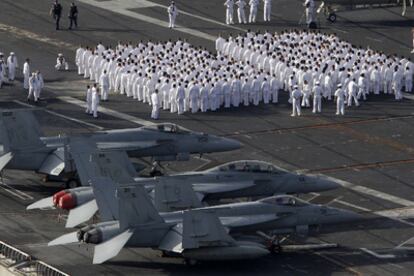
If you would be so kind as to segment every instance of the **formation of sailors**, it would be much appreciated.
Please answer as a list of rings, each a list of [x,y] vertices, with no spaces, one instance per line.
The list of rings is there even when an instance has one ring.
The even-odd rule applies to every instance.
[[[246,73],[242,62],[234,62],[222,56],[216,56],[201,48],[195,48],[183,40],[179,40],[175,42],[170,41],[165,43],[140,43],[135,46],[128,44],[118,44],[115,49],[105,48],[101,43],[93,50],[81,47],[77,50],[76,61],[78,68],[78,73],[100,84],[102,99],[106,100],[110,91],[128,96],[139,101],[152,105],[152,94],[157,92],[161,108],[182,114],[187,111],[196,112],[214,111],[222,107],[227,108],[232,106],[237,107],[241,104],[247,106],[251,104],[258,105],[261,100],[266,103],[272,102],[277,104],[279,88],[271,79],[263,85],[252,73]],[[254,90],[251,89],[252,85],[249,79],[253,80]]]
[[[334,34],[326,34],[304,30],[302,31],[295,30],[278,33],[265,32],[264,34],[250,32],[226,39],[219,37],[216,41],[216,49],[218,54],[236,62],[241,62],[247,70],[252,70],[262,83],[263,79],[275,78],[282,89],[290,92],[290,102],[301,99],[301,106],[309,106],[312,94],[317,107],[314,112],[320,111],[320,98],[331,100],[336,97],[338,105],[337,114],[341,114],[345,103],[350,107],[353,103],[359,107],[359,100],[366,100],[369,94],[393,94],[396,100],[401,100],[403,88],[407,93],[412,91],[413,72],[414,68],[413,63],[408,59],[375,51],[354,46],[347,42],[341,40]],[[292,114],[301,114],[296,109]]]
[[[289,101],[293,107],[292,115],[301,115],[300,108],[313,106],[313,112],[321,112],[322,99],[331,100],[336,97],[338,107],[337,114],[343,114],[344,105],[359,105],[361,99],[366,101],[368,94],[393,94],[396,100],[402,100],[402,90],[411,91],[412,87],[413,64],[409,60],[354,46],[341,40],[337,36],[307,31],[295,31],[276,33],[256,33],[250,32],[226,39],[219,37],[216,42],[217,55],[213,54],[202,48],[197,48],[182,40],[163,42],[141,42],[136,45],[129,43],[120,43],[115,47],[106,47],[100,42],[95,48],[81,47],[76,51],[76,62],[79,74],[99,84],[102,100],[107,100],[109,91],[121,94],[151,105],[155,102],[157,107],[181,114],[187,111],[196,112],[214,111],[221,108],[255,105],[279,102],[279,91],[289,91]],[[155,94],[158,101],[154,101]]]

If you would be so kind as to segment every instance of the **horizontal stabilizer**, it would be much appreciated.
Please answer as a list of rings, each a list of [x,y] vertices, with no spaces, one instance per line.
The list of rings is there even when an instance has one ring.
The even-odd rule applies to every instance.
[[[137,176],[137,174],[125,151],[119,151],[103,152],[95,147],[85,139],[73,139],[70,144],[70,154],[73,159],[79,175],[82,185],[87,186],[89,180],[95,177],[107,177],[119,183],[129,183],[133,182],[133,178]]]
[[[79,241],[77,235],[77,231],[75,231],[61,236],[49,242],[48,245],[49,246],[64,245],[74,243],[78,243]]]
[[[126,244],[133,234],[133,233],[134,232],[129,229],[128,230],[115,237],[100,244],[96,246],[95,247],[94,251],[93,264],[101,264],[110,259],[118,255],[119,253]]]
[[[65,227],[68,228],[72,228],[78,225],[91,219],[98,210],[98,207],[95,199],[90,201],[84,204],[69,211],[69,212]]]
[[[183,227],[181,223],[175,226],[169,230],[160,243],[158,248],[161,250],[177,253],[181,253],[183,252],[182,241],[182,231]]]
[[[49,174],[47,175],[59,176],[64,169],[65,165],[64,154],[64,148],[58,148],[51,154],[49,154],[45,161],[42,164],[39,170],[38,171],[42,173]]]
[[[193,184],[194,190],[195,191],[201,193],[216,193],[229,192],[237,190],[239,190],[251,187],[255,185],[253,181],[242,181],[240,182],[234,182],[212,183],[197,183]]]
[[[9,152],[5,154],[0,157],[0,171],[3,170],[3,169],[10,161],[13,157],[13,154],[10,152]]]
[[[51,197],[44,198],[31,204],[26,208],[27,210],[40,209],[54,208],[53,197],[54,196],[49,196]]]

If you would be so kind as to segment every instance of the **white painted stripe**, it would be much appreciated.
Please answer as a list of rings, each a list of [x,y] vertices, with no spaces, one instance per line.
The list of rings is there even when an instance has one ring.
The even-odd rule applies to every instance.
[[[331,27],[331,29],[336,31],[344,33],[349,33],[346,31],[338,28],[332,27]]]
[[[382,40],[370,37],[367,36],[366,38],[373,41],[378,42],[382,42]]]
[[[371,210],[354,204],[341,200],[337,199],[335,199],[334,202],[336,202],[345,206],[346,206],[365,212],[370,212]]]
[[[414,227],[414,223],[405,220],[405,219],[414,218],[414,215],[409,216],[407,215],[402,215],[402,214],[407,212],[407,208],[402,208],[387,210],[378,211],[374,212],[372,210],[353,204],[340,200],[335,200],[337,203],[357,209],[358,209],[364,212],[369,212],[375,215],[376,215],[404,224],[409,226]],[[412,213],[410,214],[414,214],[414,208],[409,208]]]
[[[414,207],[404,207],[406,208],[401,208],[386,210],[374,212],[377,214],[383,216],[391,217],[399,219],[413,219],[414,217]]]
[[[327,177],[333,181],[334,181],[345,188],[355,191],[360,193],[378,198],[395,203],[396,204],[408,207],[409,206],[414,206],[414,202],[406,199],[385,193],[366,187],[353,184],[349,182],[335,178],[327,176]]]
[[[49,245],[46,243],[39,243],[35,244],[19,244],[15,246],[21,247],[34,248],[46,247]]]
[[[123,0],[116,0],[99,2],[94,0],[78,0],[81,2],[116,13],[123,15],[163,27],[168,27],[168,19],[167,10],[165,13],[166,20],[164,21],[148,16],[139,13],[135,11],[131,11],[131,9],[135,9],[145,7],[145,2],[150,2],[149,5],[156,6],[160,6],[166,8],[166,6],[156,4],[149,1],[139,0],[141,1]],[[207,40],[215,41],[216,37],[206,33],[177,24],[174,30]],[[216,21],[208,19],[203,18],[204,22],[205,21],[211,21],[217,24],[222,25],[223,23]],[[197,18],[202,18],[179,10],[179,12]],[[177,17],[177,21],[179,21],[179,14]]]
[[[404,219],[413,218],[413,216],[409,217],[405,217],[398,213],[401,212],[405,212],[401,209],[394,209],[392,210],[386,210],[374,212],[374,214],[380,216],[385,217],[392,220],[396,221],[409,226],[414,227],[414,223],[407,221]]]
[[[104,128],[100,126],[90,123],[74,118],[61,114],[55,112],[44,108],[42,110],[52,115],[66,119],[77,123],[85,125],[91,127],[101,130],[105,129]],[[17,100],[12,101],[20,105],[32,108],[39,108],[37,107]]]
[[[76,50],[77,48],[75,45],[54,39],[39,35],[35,33],[28,31],[12,26],[0,23],[0,31],[8,32],[9,33],[18,38],[22,38],[24,39],[26,38],[34,40],[54,46],[58,47],[59,48],[67,48],[72,50]]]
[[[414,94],[410,93],[402,93],[403,97],[403,98],[411,100],[414,100]]]
[[[0,188],[1,188],[5,191],[13,195],[14,196],[18,197],[19,199],[26,200],[33,200],[34,198],[28,194],[25,193],[21,191],[16,189],[5,183],[0,181]]]
[[[100,106],[99,105],[98,112],[99,112],[118,118],[143,126],[147,126],[155,124],[153,122],[142,119],[123,113],[107,108]],[[66,96],[65,96],[58,97],[59,100],[72,104],[85,108],[86,108],[86,102],[77,99],[72,97]]]
[[[316,252],[316,251],[312,253],[338,266],[343,268],[348,272],[349,272],[354,275],[360,276],[364,274],[360,272],[352,267],[348,266],[348,264],[346,264],[338,260],[328,256],[321,252]]]
[[[359,248],[366,253],[375,257],[379,259],[392,259],[396,258],[396,256],[392,254],[380,254],[370,250],[366,248]]]
[[[396,247],[396,249],[414,249],[413,244],[414,246],[414,237],[411,238],[403,242]]]
[[[321,195],[318,193],[310,193],[311,197],[305,201],[312,203],[310,202],[315,199]],[[329,204],[330,203],[326,204],[329,205]]]
[[[408,225],[414,227],[414,223],[405,220],[403,219],[407,219],[414,218],[414,207],[405,208],[401,208],[386,210],[378,211],[374,212],[370,209],[344,201],[339,199],[341,197],[338,197],[332,201],[343,205],[349,207],[359,210],[363,212],[367,212],[399,222],[403,224]],[[310,193],[317,196],[320,194],[314,193]],[[309,202],[312,200],[308,200]],[[331,203],[327,204],[328,205]]]

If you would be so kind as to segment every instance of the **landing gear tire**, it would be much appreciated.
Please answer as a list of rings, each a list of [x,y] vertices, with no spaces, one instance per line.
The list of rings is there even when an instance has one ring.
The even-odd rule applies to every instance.
[[[155,169],[156,170],[152,170],[150,173],[151,178],[152,177],[161,176],[165,175],[159,170]]]
[[[79,180],[74,178],[72,178],[66,181],[66,188],[69,189],[76,188],[81,186]]]
[[[272,255],[280,254],[282,251],[282,247],[280,245],[274,244],[269,247],[269,251],[270,251]]]
[[[332,23],[335,23],[337,19],[337,15],[334,13],[330,13],[327,18],[328,21]]]
[[[150,176],[153,177],[159,176],[163,176],[163,174],[161,170],[159,168],[159,164],[158,162],[154,162],[150,172]]]
[[[197,261],[193,259],[185,259],[184,261],[187,266],[193,266],[197,265]]]

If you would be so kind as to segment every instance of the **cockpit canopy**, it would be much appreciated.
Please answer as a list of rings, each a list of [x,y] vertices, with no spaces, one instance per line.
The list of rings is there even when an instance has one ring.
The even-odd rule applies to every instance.
[[[230,172],[234,171],[235,172],[249,172],[258,173],[277,174],[286,172],[286,170],[280,168],[270,163],[254,160],[243,160],[241,161],[237,161],[226,163],[222,165],[210,169],[210,171]]]
[[[278,195],[280,196],[275,196],[258,200],[261,202],[274,205],[283,206],[301,207],[304,206],[308,205],[310,204],[298,198],[292,196],[286,195]]]
[[[189,130],[175,124],[169,123],[163,123],[161,124],[156,124],[142,127],[142,129],[147,130],[160,132],[169,133],[183,134],[190,133],[190,131]]]

